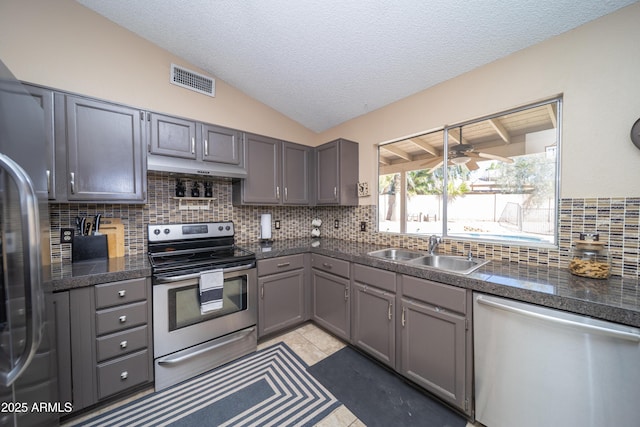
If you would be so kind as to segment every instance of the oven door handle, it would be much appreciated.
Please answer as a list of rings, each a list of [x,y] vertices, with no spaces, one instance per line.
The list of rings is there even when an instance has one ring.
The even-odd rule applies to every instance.
[[[176,282],[195,278],[199,278],[201,274],[217,270],[210,270],[190,274],[168,277],[156,276],[156,283],[159,284],[172,283]],[[253,263],[222,269],[222,273],[228,273],[236,271],[245,270],[252,268],[256,265]]]
[[[157,360],[158,365],[175,365],[213,350],[217,349],[221,347],[244,339],[254,331],[256,327],[252,327],[242,332],[242,334],[230,337],[224,340],[221,340],[210,346],[205,347],[193,352],[188,353],[181,356],[173,357],[167,357]]]

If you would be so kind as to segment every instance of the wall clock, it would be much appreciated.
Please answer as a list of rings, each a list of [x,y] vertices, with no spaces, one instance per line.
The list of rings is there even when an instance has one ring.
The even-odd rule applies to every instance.
[[[630,135],[631,139],[631,140],[638,149],[640,149],[640,119],[638,119],[634,124],[631,129]]]

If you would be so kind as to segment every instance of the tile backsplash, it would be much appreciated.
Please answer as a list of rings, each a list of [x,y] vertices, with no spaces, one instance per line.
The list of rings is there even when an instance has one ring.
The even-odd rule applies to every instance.
[[[236,239],[238,243],[255,241],[259,239],[260,214],[271,213],[272,221],[279,220],[282,228],[272,230],[273,239],[286,239],[310,236],[312,218],[322,219],[321,236],[389,246],[399,246],[418,249],[427,249],[427,238],[376,232],[376,206],[329,207],[233,206],[231,181],[222,179],[212,179],[214,201],[198,200],[192,201],[175,199],[175,176],[167,173],[148,172],[148,200],[146,205],[108,204],[50,204],[52,262],[69,262],[71,258],[71,245],[59,243],[59,227],[75,227],[75,216],[93,216],[100,212],[105,217],[119,217],[125,226],[125,254],[146,254],[146,227],[148,223],[171,223],[233,220],[236,226]],[[628,198],[597,198],[561,199],[559,226],[560,233],[559,250],[522,246],[510,246],[486,243],[458,241],[447,239],[440,245],[439,250],[446,253],[465,253],[471,250],[478,257],[556,267],[566,267],[571,256],[571,244],[581,232],[599,232],[602,241],[608,241],[613,275],[637,278],[640,264],[640,241],[639,237],[640,197]],[[189,190],[196,177],[183,177]],[[367,232],[360,231],[360,222],[367,223]],[[375,203],[375,198],[367,198],[367,202]],[[338,219],[338,229],[333,226]]]

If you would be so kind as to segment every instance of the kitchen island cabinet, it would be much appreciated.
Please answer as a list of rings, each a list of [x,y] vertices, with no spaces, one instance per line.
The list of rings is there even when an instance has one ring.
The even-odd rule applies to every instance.
[[[312,317],[315,322],[340,338],[350,341],[350,262],[317,254],[312,254],[311,267]]]
[[[301,254],[282,257],[265,260],[261,260],[257,262],[258,276],[259,301],[258,308],[258,338],[295,326],[307,320],[306,276],[305,260],[308,256]]]
[[[352,311],[352,344],[358,347],[388,366],[395,370],[396,362],[396,302],[396,274],[391,272],[357,264],[353,264]]]
[[[63,202],[102,202],[143,203],[146,199],[146,158],[144,149],[145,131],[142,118],[144,113],[137,109],[82,97],[55,93],[56,172],[56,200]]]

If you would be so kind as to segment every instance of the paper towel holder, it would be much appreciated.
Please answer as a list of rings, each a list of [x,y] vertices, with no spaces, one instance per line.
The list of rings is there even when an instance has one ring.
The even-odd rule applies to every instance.
[[[265,214],[261,214],[260,221],[260,240],[259,240],[262,246],[272,244],[273,242],[271,230],[271,214],[267,213]]]

